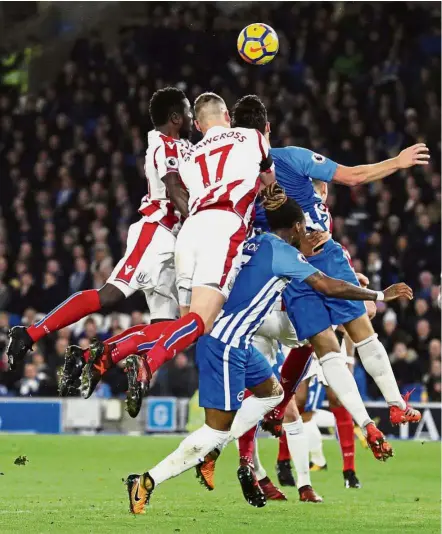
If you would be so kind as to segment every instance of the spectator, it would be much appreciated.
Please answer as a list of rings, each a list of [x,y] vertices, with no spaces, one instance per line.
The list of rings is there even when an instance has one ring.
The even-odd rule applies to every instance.
[[[441,363],[440,359],[435,359],[431,362],[430,373],[423,379],[426,385],[427,393],[429,401],[436,402],[441,402],[441,393],[442,389],[441,384]]]
[[[165,394],[177,397],[189,398],[193,396],[197,388],[197,374],[195,368],[191,365],[187,356],[183,353],[179,353],[167,366],[167,370],[163,375],[161,382],[161,391]]]
[[[45,393],[45,387],[44,380],[39,379],[38,374],[37,366],[33,363],[27,363],[24,367],[24,375],[22,379],[18,382],[16,386],[19,396],[27,397],[30,396],[39,396]]]
[[[398,342],[394,345],[393,352],[390,356],[393,370],[400,389],[408,384],[412,384],[419,381],[421,377],[421,371],[418,360],[418,356],[415,350],[409,348],[402,342]]]
[[[440,5],[406,4],[399,11],[387,3],[295,4],[288,10],[286,4],[274,3],[265,7],[265,20],[277,28],[281,46],[277,58],[265,68],[252,68],[241,61],[232,45],[239,30],[255,16],[256,6],[240,5],[232,18],[216,5],[202,2],[197,5],[164,3],[159,10],[155,3],[149,4],[145,25],[123,33],[121,41],[106,48],[98,35],[77,42],[56,80],[41,89],[38,95],[23,94],[21,98],[9,87],[0,86],[0,310],[9,313],[8,324],[27,323],[73,292],[102,286],[125,247],[128,228],[146,191],[144,156],[147,131],[152,127],[148,114],[148,100],[155,90],[170,83],[184,88],[191,101],[206,88],[220,92],[230,107],[239,96],[256,91],[267,105],[274,146],[293,144],[313,149],[347,165],[370,163],[395,155],[403,146],[424,140],[433,152],[429,167],[394,174],[386,180],[352,189],[330,185],[329,203],[334,217],[334,237],[350,249],[356,269],[368,275],[375,290],[403,279],[413,287],[417,301],[378,305],[379,315],[373,322],[390,354],[399,341],[418,354],[422,372],[428,374],[432,341],[440,336],[440,291],[437,285],[440,274],[440,37],[427,29],[433,27],[432,16],[440,17]],[[141,293],[121,303],[116,311],[132,315],[132,324],[143,321],[146,301]],[[60,362],[54,344],[61,338],[53,336],[40,345],[51,369],[51,357]],[[175,46],[154,48],[161,38]],[[81,336],[99,333],[90,325]],[[363,20],[354,34],[356,20]],[[156,50],[154,61],[147,51]],[[176,23],[190,19],[192,24]]]

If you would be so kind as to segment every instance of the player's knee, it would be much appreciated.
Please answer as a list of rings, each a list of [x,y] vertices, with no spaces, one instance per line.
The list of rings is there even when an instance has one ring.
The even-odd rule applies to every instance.
[[[284,415],[284,423],[289,423],[294,422],[300,418],[299,411],[298,411],[295,397],[292,397],[286,408]]]
[[[367,314],[370,320],[371,320],[376,316],[377,310],[375,302],[371,301],[366,301],[365,304],[367,312]]]
[[[112,284],[106,283],[98,292],[100,303],[102,307],[111,306],[119,302],[125,298],[125,296],[122,291]]]
[[[312,420],[313,416],[313,412],[309,411],[307,412],[303,412],[301,416],[302,419],[304,423],[306,423]]]
[[[329,387],[327,387],[327,398],[329,403],[329,407],[332,408],[337,408],[341,406],[341,404],[334,391]]]

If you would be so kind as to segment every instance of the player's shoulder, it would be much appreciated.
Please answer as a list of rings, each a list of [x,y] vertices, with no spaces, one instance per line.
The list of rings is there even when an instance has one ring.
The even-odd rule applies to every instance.
[[[301,159],[309,156],[313,153],[311,151],[302,147],[294,146],[288,146],[284,147],[271,148],[270,153],[274,158],[289,159]]]
[[[160,132],[156,130],[151,130],[148,134],[148,146],[147,150],[154,150],[161,146],[165,146],[172,147],[176,145],[181,143],[181,141],[178,141],[172,137],[165,135]]]

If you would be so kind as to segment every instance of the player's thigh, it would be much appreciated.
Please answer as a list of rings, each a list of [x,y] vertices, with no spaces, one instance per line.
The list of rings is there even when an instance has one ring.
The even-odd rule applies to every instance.
[[[199,315],[202,319],[205,325],[205,333],[209,333],[212,329],[215,319],[219,314],[224,304],[226,299],[223,293],[222,293],[216,288],[208,286],[198,286],[192,288],[190,311]]]
[[[261,352],[258,351],[254,346],[250,346],[247,350],[247,357],[245,375],[245,380],[246,388],[250,390],[258,397],[268,397],[281,394],[282,390],[270,364]]]
[[[232,288],[236,276],[239,270],[244,242],[246,238],[247,229],[242,220],[236,215],[230,212],[218,210],[208,210],[195,215],[199,222],[200,228],[198,235],[194,237],[197,241],[195,245],[197,257],[193,279],[193,287],[202,286],[208,286],[216,288],[227,298]]]
[[[144,291],[147,305],[149,309],[151,319],[156,321],[162,319],[173,320],[179,318],[179,311],[177,291],[175,282],[175,274],[173,257],[171,255],[169,260],[158,264],[160,269],[159,274],[155,273],[155,280],[153,280],[152,288]]]
[[[199,231],[197,222],[194,217],[190,217],[184,223],[179,233],[176,242],[175,259],[176,284],[178,295],[178,299],[180,307],[190,307],[191,299],[192,284],[196,263],[196,252],[194,247],[196,237]]]
[[[173,261],[175,238],[169,231],[157,224],[147,222],[142,219],[131,226],[129,231],[127,248],[124,256],[118,263],[107,282],[114,285],[127,296],[138,290],[148,292],[153,291],[160,282],[162,272],[164,268],[170,266]]]
[[[245,351],[233,348],[206,334],[198,340],[196,348],[196,362],[199,373],[199,402],[201,407],[229,412],[239,410],[244,396],[247,357]]]

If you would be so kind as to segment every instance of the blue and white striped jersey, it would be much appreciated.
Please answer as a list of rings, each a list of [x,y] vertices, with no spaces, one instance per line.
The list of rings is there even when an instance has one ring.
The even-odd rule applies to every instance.
[[[285,189],[287,196],[297,201],[304,212],[307,228],[313,230],[330,230],[330,215],[321,198],[315,191],[312,182],[312,178],[330,183],[337,168],[337,163],[311,151],[300,147],[289,146],[282,148],[271,148],[270,153],[274,162],[277,182]],[[269,230],[264,210],[258,202],[256,204],[255,227]]]
[[[210,336],[217,339],[230,346],[244,349],[248,348],[253,335],[261,325],[267,315],[271,312],[276,301],[289,282],[293,279],[301,282],[317,271],[296,248],[291,246],[273,234],[266,233],[253,238],[246,243],[244,249],[244,255],[251,258],[243,266],[238,276],[228,299],[216,320]]]

